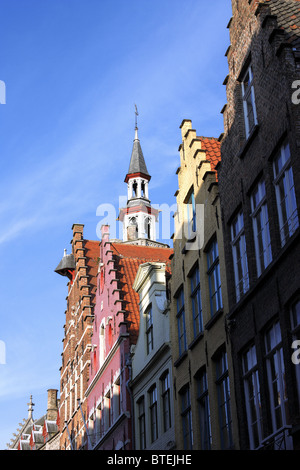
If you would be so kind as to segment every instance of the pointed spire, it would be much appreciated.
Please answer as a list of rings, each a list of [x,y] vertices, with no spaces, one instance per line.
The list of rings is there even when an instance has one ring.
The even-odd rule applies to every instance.
[[[32,418],[33,412],[33,408],[34,404],[32,400],[32,395],[30,395],[30,399],[29,403],[26,404],[29,406],[28,411],[28,419]]]
[[[133,142],[133,146],[130,163],[126,179],[131,174],[141,173],[146,176],[150,177],[147,168],[138,136],[138,132],[137,119],[138,113],[136,105],[135,106],[135,137]]]

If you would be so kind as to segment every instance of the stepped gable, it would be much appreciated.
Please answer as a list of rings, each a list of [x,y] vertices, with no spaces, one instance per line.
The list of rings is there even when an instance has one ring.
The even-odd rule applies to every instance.
[[[97,284],[97,277],[99,257],[99,245],[100,245],[99,241],[85,240],[84,245],[85,248],[86,264],[88,268],[87,273],[89,277],[90,292],[91,298],[91,304],[93,305],[94,303]]]

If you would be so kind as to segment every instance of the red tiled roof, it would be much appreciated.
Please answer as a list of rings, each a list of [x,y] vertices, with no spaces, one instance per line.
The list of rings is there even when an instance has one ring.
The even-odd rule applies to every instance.
[[[170,269],[170,262],[169,257],[173,252],[173,250],[169,248],[161,248],[137,245],[133,245],[116,243],[112,243],[111,247],[113,251],[115,260],[115,268],[117,268],[117,274],[122,292],[123,300],[123,308],[126,312],[126,319],[129,323],[129,329],[133,344],[137,340],[139,328],[139,295],[132,288],[139,266],[146,262],[165,262],[168,266],[168,272]]]
[[[157,261],[166,262],[169,260],[169,256],[173,253],[173,250],[169,248],[149,246],[135,245],[128,244],[124,243],[112,243],[116,253],[120,256],[127,258],[135,258],[141,260],[150,261]]]
[[[211,162],[212,170],[216,171],[215,168],[221,159],[221,145],[219,141],[215,138],[211,137],[200,137],[202,146],[202,149],[206,151],[206,158]]]
[[[132,288],[139,266],[146,262],[163,262],[167,264],[166,271],[170,273],[170,262],[169,257],[174,251],[170,248],[145,246],[111,242],[111,248],[117,271],[118,286],[121,292],[123,303],[123,308],[126,312],[125,318],[128,323],[131,339],[134,344],[137,340],[139,328],[139,296],[136,291]],[[97,278],[98,264],[100,253],[100,241],[85,240],[85,251],[86,263],[88,267],[89,283],[91,286],[91,303],[94,304],[95,300],[95,295],[97,284]]]

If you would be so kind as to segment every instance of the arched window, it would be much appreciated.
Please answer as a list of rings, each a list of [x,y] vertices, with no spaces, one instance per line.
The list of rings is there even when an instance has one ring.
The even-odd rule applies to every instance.
[[[138,238],[138,225],[136,217],[131,217],[129,220],[129,225],[127,228],[127,232],[128,240],[136,240],[134,239]]]
[[[145,236],[147,239],[151,239],[151,220],[148,216],[145,220],[144,226],[145,232]]]
[[[134,180],[132,188],[133,188],[133,196],[136,197],[137,197],[137,189],[138,185],[137,187],[137,182]]]

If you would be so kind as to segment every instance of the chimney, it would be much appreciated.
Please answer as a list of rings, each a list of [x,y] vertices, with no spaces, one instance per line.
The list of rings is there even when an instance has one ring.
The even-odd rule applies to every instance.
[[[55,389],[50,389],[46,392],[48,392],[47,412],[47,420],[52,421],[56,421],[57,417],[58,409],[57,390]]]

